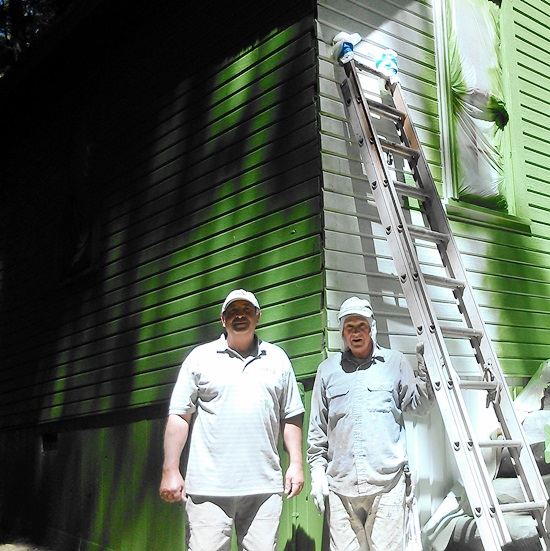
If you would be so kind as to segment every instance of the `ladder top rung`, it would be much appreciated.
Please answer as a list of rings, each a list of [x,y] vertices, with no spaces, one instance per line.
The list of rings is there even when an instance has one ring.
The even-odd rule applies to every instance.
[[[417,159],[420,155],[419,151],[416,149],[408,147],[402,144],[400,144],[381,138],[380,137],[380,142],[381,146],[384,151],[390,151],[399,155],[413,159]]]
[[[383,73],[373,68],[368,65],[362,63],[354,58],[353,63],[357,70],[370,74],[386,82],[389,82],[389,77]],[[348,71],[348,67],[352,66],[350,61],[349,63],[344,64],[344,68]]]
[[[450,239],[449,235],[426,228],[418,226],[410,225],[408,227],[411,236],[422,239],[432,242],[439,243],[447,243]]]
[[[542,511],[546,509],[548,505],[548,503],[544,501],[533,501],[531,502],[517,503],[501,504],[500,507],[502,512],[526,512],[538,510]]]
[[[401,182],[394,181],[393,183],[396,190],[399,194],[421,200],[425,200],[429,198],[429,194],[423,189],[415,186],[405,184]]]
[[[385,118],[396,121],[404,121],[407,115],[404,112],[399,110],[394,107],[387,105],[375,100],[367,99],[367,103],[371,111]]]
[[[461,326],[449,325],[440,324],[441,330],[444,336],[450,337],[475,338],[480,339],[483,335],[482,331],[471,328]]]
[[[485,448],[498,447],[515,448],[522,448],[524,443],[520,440],[511,440],[499,439],[501,440],[495,439],[497,440],[482,440],[478,441],[478,446]]]
[[[463,289],[465,286],[465,282],[455,278],[445,277],[428,274],[423,274],[425,282],[429,285],[445,288],[456,289]]]

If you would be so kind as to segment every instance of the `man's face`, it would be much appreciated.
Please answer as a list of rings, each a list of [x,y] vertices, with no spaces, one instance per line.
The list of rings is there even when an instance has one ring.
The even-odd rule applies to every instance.
[[[252,304],[245,300],[238,300],[231,303],[227,308],[221,318],[224,327],[229,335],[240,335],[248,333],[253,334],[260,318],[260,312],[256,310]]]
[[[345,318],[343,329],[343,339],[353,355],[358,358],[367,358],[373,346],[371,336],[370,327],[368,321],[361,316],[352,315]]]

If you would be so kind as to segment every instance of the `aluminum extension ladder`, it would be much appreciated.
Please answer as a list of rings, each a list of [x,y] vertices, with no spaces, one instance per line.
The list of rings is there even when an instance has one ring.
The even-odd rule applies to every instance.
[[[424,345],[426,362],[445,427],[485,551],[499,550],[512,540],[503,513],[509,511],[530,513],[536,522],[537,532],[543,549],[550,549],[548,529],[548,495],[532,452],[517,417],[505,379],[467,279],[466,273],[446,215],[403,97],[400,84],[354,58],[343,63],[346,73],[342,91],[351,122],[352,138],[358,144],[363,168],[371,188],[418,338]],[[499,504],[481,449],[489,446],[508,448],[524,497],[524,503]],[[462,390],[486,392],[487,407],[492,407],[502,430],[502,440],[479,440],[475,435]],[[474,376],[459,377],[452,365],[446,339],[465,339],[474,367]],[[434,288],[445,289],[458,307],[457,318],[448,323],[439,322],[432,296]],[[418,250],[427,243],[439,258],[441,273],[422,273]],[[367,98],[361,81],[368,75],[380,79],[388,97],[387,101]],[[407,168],[408,176],[397,180],[398,171],[393,161],[398,158]],[[422,222],[412,224],[411,208],[403,208],[403,203],[417,205],[416,215]],[[388,138],[388,127],[392,127],[396,137]]]

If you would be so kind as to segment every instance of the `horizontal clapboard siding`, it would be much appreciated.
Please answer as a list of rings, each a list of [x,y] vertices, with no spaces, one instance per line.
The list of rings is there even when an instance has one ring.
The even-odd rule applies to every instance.
[[[502,2],[501,25],[503,52],[502,62],[507,79],[506,86],[507,104],[510,114],[511,156],[518,213],[529,221],[529,232],[516,231],[506,227],[497,219],[483,227],[466,219],[453,220],[452,225],[481,310],[505,373],[512,378],[517,377],[529,378],[544,360],[550,357],[550,346],[547,335],[550,318],[550,255],[548,163],[549,143],[547,106],[550,102],[548,87],[548,67],[550,63],[548,43],[548,30],[550,22],[546,0],[530,0],[518,2]]]
[[[408,3],[406,7],[386,1],[360,2],[342,0],[335,2],[318,2],[318,36],[320,56],[319,82],[321,119],[325,236],[326,304],[328,320],[327,345],[329,353],[341,348],[336,313],[342,301],[352,294],[369,297],[377,317],[379,343],[386,346],[390,345],[409,354],[414,351],[415,343],[414,332],[385,238],[372,197],[367,194],[369,187],[361,169],[358,148],[350,137],[347,112],[343,104],[340,84],[344,77],[343,70],[332,61],[331,40],[339,31],[358,32],[363,38],[362,51],[369,48],[392,48],[398,55],[400,76],[404,92],[438,187],[441,187],[441,164],[432,15],[430,5],[420,2]]]
[[[93,274],[60,285],[56,280],[29,294],[31,277],[13,278],[8,289],[14,296],[4,307],[1,330],[5,344],[0,379],[0,425],[5,427],[108,413],[166,403],[183,357],[192,347],[221,334],[220,307],[226,294],[236,286],[254,290],[262,306],[262,319],[260,336],[283,347],[292,358],[298,378],[314,372],[323,352],[319,151],[315,94],[317,73],[311,16],[300,17],[283,26],[256,33],[245,47],[232,43],[232,32],[217,39],[226,53],[203,64],[196,62],[175,69],[179,78],[157,63],[170,49],[179,38],[168,18],[160,15],[150,23],[160,38],[139,64],[132,44],[115,50],[116,56],[103,68],[82,76],[83,82],[109,76],[96,82],[88,125],[102,124],[92,166],[100,226],[98,262]],[[30,223],[26,234],[12,233],[6,256],[22,274],[29,267],[28,257],[21,251],[30,238],[29,254],[50,244],[54,227],[40,234],[40,225]],[[59,169],[63,159],[50,159],[51,173]],[[29,202],[27,222],[40,204]],[[250,24],[257,12],[253,9],[243,14]],[[26,341],[24,349],[15,344]]]
[[[513,35],[516,65],[514,72],[517,76],[516,98],[519,104],[519,114],[522,124],[521,143],[524,149],[526,186],[527,192],[528,214],[532,221],[532,229],[534,233],[550,241],[550,169],[548,161],[550,149],[550,48],[548,38],[550,31],[550,12],[548,2],[544,0],[530,0],[513,3],[511,13],[514,24],[511,28]]]
[[[412,355],[415,339],[389,250],[371,197],[367,194],[368,184],[364,179],[357,150],[349,136],[346,111],[342,103],[339,85],[344,76],[330,58],[330,40],[339,31],[359,32],[365,41],[374,47],[392,47],[398,54],[400,76],[406,98],[437,186],[442,190],[438,111],[435,81],[435,60],[430,6],[422,2],[414,2],[400,7],[386,2],[341,2],[320,2],[319,17],[321,112],[327,282],[327,303],[329,324],[328,349],[339,348],[335,311],[342,300],[351,294],[369,296],[379,316],[379,335],[381,344],[391,344]],[[518,63],[515,71],[519,93],[518,112],[510,108],[514,123],[519,120],[522,136],[514,135],[515,148],[521,143],[522,153],[514,156],[514,172],[521,174],[516,193],[524,199],[522,188],[526,187],[532,236],[496,219],[481,224],[475,209],[470,216],[456,216],[456,209],[449,210],[452,226],[482,314],[506,374],[512,378],[530,376],[550,353],[546,335],[549,319],[550,250],[548,244],[550,197],[548,190],[548,93],[547,2],[514,3],[515,33],[512,40],[516,53],[504,58],[504,64]],[[451,294],[435,294],[435,307],[442,322],[457,321],[455,302]],[[458,370],[467,374],[475,365],[465,358],[471,358],[470,350],[451,340],[448,345]],[[426,272],[441,273],[429,248],[425,248],[420,259]],[[545,14],[532,24],[528,19],[541,12]],[[518,164],[525,158],[525,172]],[[505,25],[507,34],[512,27]]]

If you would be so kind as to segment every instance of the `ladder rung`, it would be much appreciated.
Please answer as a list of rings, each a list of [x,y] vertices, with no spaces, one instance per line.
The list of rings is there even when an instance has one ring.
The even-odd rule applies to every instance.
[[[422,239],[437,243],[447,243],[449,240],[449,236],[443,233],[419,226],[409,225],[408,228],[411,236]]]
[[[509,440],[501,439],[499,440],[482,440],[478,441],[478,446],[485,448],[497,447],[516,448],[522,448],[523,444],[521,440]]]
[[[399,155],[409,158],[414,159],[419,158],[420,154],[418,150],[393,142],[380,138],[380,143],[383,150],[387,152],[390,151]]]
[[[364,64],[357,60],[354,60],[354,64],[358,71],[363,71],[361,72],[367,73],[376,77],[386,82],[389,82],[389,77],[385,74],[373,68],[368,65]],[[350,63],[345,63],[344,67],[347,73],[349,71]]]
[[[385,118],[395,121],[402,121],[406,118],[406,114],[399,110],[394,107],[381,103],[378,101],[367,99],[367,103],[371,112],[375,113]]]
[[[480,339],[484,335],[481,331],[471,328],[459,326],[450,325],[446,325],[440,324],[441,330],[444,336],[451,337],[474,338]]]
[[[479,381],[465,380],[461,380],[459,385],[461,389],[470,390],[483,390],[490,391],[498,389],[500,385],[499,381]]]
[[[409,185],[399,182],[394,181],[393,183],[396,190],[399,194],[423,201],[429,197],[428,193],[421,188],[415,186]]]
[[[424,274],[424,279],[427,284],[439,287],[454,289],[463,289],[465,286],[465,282],[454,278],[438,276],[433,275],[429,274]]]
[[[544,511],[547,507],[547,502],[543,501],[535,501],[531,502],[502,504],[500,506],[502,512],[528,512],[537,510]]]

